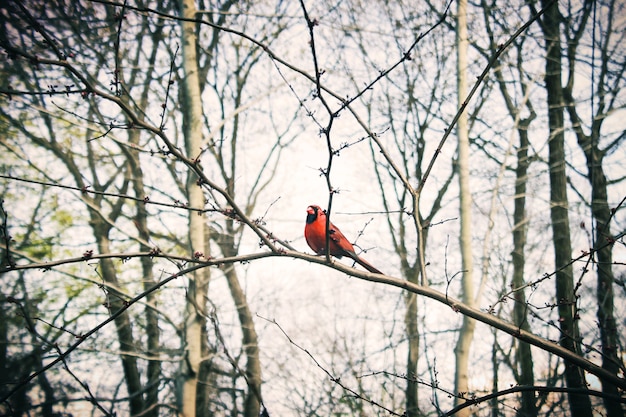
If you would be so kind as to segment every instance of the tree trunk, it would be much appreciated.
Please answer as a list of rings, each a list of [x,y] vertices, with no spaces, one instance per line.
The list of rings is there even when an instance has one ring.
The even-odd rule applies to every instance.
[[[512,288],[523,288],[525,284],[524,275],[527,222],[525,209],[526,195],[527,173],[529,165],[528,154],[529,141],[527,128],[529,123],[522,122],[518,131],[520,138],[520,143],[517,153],[516,181],[515,185],[513,242],[514,246],[512,254],[513,271]],[[532,355],[529,343],[518,341],[518,345],[515,353],[518,370],[518,376],[517,381],[519,385],[534,386],[534,375]],[[531,332],[527,317],[528,308],[526,304],[525,291],[521,289],[514,293],[515,304],[513,311],[513,321],[520,329]],[[538,412],[534,390],[522,392],[521,405],[519,413],[520,417],[536,417]]]
[[[203,341],[206,336],[206,299],[210,276],[208,267],[195,271],[189,278],[185,314],[185,354],[182,363],[182,392],[180,396],[183,416],[190,417],[208,415],[209,410],[205,405],[209,384],[202,384],[199,378],[202,359],[208,352],[206,345]],[[184,101],[181,105],[183,112],[183,127],[186,153],[188,158],[193,159],[197,158],[201,150],[202,132],[202,110],[198,62],[196,53],[197,43],[195,22],[183,21],[182,26],[182,42],[184,76],[182,83]],[[189,239],[191,255],[209,257],[209,247],[205,232],[205,218],[194,212],[189,212]],[[203,208],[205,204],[203,190],[197,183],[197,176],[193,170],[189,170],[186,186],[190,207]],[[196,16],[194,0],[181,0],[182,17],[193,20]]]
[[[419,395],[417,379],[419,352],[419,339],[418,316],[417,295],[409,292],[405,297],[406,310],[404,319],[408,346],[406,370],[407,385],[405,391],[406,412],[407,417],[417,417],[422,415],[419,406]],[[411,283],[418,285],[422,279],[422,285],[426,285],[427,280],[424,274],[423,250],[426,239],[427,231],[423,231],[417,235],[418,242],[417,245],[417,259],[413,266],[410,266],[405,257],[407,252],[404,246],[404,239],[395,243],[400,245],[400,252],[403,257],[401,261],[403,276]],[[413,195],[413,216],[420,216],[419,207],[419,196]],[[416,229],[422,224],[420,217],[414,217]]]
[[[142,394],[143,388],[137,363],[136,347],[129,315],[127,310],[114,320],[118,339],[123,371],[129,398],[130,414],[135,415],[141,414],[145,408]],[[115,313],[125,307],[125,302],[121,295],[116,294],[120,287],[113,260],[109,258],[100,259],[100,267],[102,278],[107,284],[108,299],[106,304],[111,314]],[[98,250],[101,254],[111,253],[108,232],[102,229],[109,229],[103,225],[98,213],[92,213],[92,222],[95,236],[97,240]]]
[[[457,127],[460,200],[460,247],[462,259],[462,287],[461,298],[463,302],[470,306],[474,306],[473,265],[473,260],[471,234],[471,195],[469,185],[469,140],[467,115],[465,111],[459,119]],[[468,373],[470,348],[475,328],[475,320],[464,315],[455,350],[456,367],[455,374],[455,405],[459,405],[466,401],[463,396],[469,392]],[[467,39],[466,0],[460,0],[458,4],[457,17],[457,89],[458,107],[462,106],[467,96],[467,81],[466,77],[468,41]],[[462,417],[470,415],[470,408],[465,408],[457,414]]]
[[[620,360],[617,355],[619,348],[619,341],[617,333],[617,326],[614,314],[614,298],[613,287],[615,280],[612,268],[612,245],[604,246],[607,240],[611,238],[609,224],[611,215],[607,199],[607,184],[606,177],[603,172],[601,163],[596,164],[592,162],[589,170],[590,182],[592,186],[592,212],[596,221],[595,228],[596,233],[595,242],[597,261],[596,265],[597,271],[597,295],[598,309],[597,314],[600,330],[602,353],[602,367],[616,376],[620,373]],[[603,398],[608,417],[616,417],[625,415],[621,403],[615,399],[621,396],[617,387],[603,380],[602,391],[614,397],[607,397]]]
[[[225,265],[224,270],[232,297],[235,303],[242,333],[242,344],[247,358],[245,376],[248,387],[244,402],[244,417],[259,417],[261,410],[262,399],[261,392],[261,366],[259,354],[258,337],[256,331],[252,313],[251,312],[244,292],[240,284],[236,271],[232,265]],[[238,252],[235,246],[232,225],[228,225],[227,230],[232,233],[228,235],[223,235],[220,240],[220,245],[223,255],[227,257],[236,256]]]
[[[147,370],[147,383],[145,387],[145,417],[158,417],[158,403],[159,383],[161,375],[161,363],[158,359],[161,344],[160,340],[159,317],[157,309],[158,292],[152,291],[146,296],[145,318],[146,322],[147,348],[148,363]],[[128,159],[130,166],[131,179],[136,198],[141,199],[148,195],[145,191],[143,173],[138,152],[133,150],[128,152]],[[138,234],[141,240],[139,250],[146,253],[152,249],[146,244],[150,239],[150,234],[148,226],[148,214],[145,204],[137,204],[137,210],[135,216],[135,224],[138,230]],[[149,257],[141,257],[143,287],[146,292],[156,284],[153,272],[153,260]],[[131,143],[137,144],[139,140],[139,131],[131,131],[130,138]]]
[[[417,373],[419,354],[419,344],[417,295],[413,293],[408,293],[405,298],[406,309],[405,318],[405,324],[408,342],[407,365],[407,384],[405,393],[406,401],[406,413],[407,417],[416,417],[421,415],[418,402],[418,392]],[[412,278],[408,280],[417,284],[419,273],[412,273]],[[405,275],[410,277],[411,275]]]
[[[582,123],[576,109],[576,103],[571,90],[574,82],[569,82],[564,90],[564,94],[567,101],[567,109],[575,129],[579,146],[586,156],[587,176],[592,192],[591,208],[594,225],[593,231],[594,235],[595,265],[597,272],[597,301],[598,305],[597,314],[600,335],[602,355],[602,367],[614,375],[619,375],[622,364],[618,356],[619,342],[617,327],[614,312],[614,288],[615,277],[613,270],[612,245],[605,245],[612,240],[610,229],[611,212],[608,201],[607,179],[603,167],[603,162],[606,151],[599,148],[601,126],[604,120],[603,112],[607,111],[604,107],[602,94],[605,88],[601,83],[597,88],[600,101],[598,113],[592,122],[591,133],[587,136],[582,129]],[[608,417],[620,417],[625,414],[621,404],[613,398],[620,396],[618,388],[613,384],[602,381],[602,391],[608,395],[603,399]]]
[[[253,317],[248,305],[245,295],[241,286],[235,270],[232,266],[227,266],[228,270],[225,272],[232,297],[236,305],[238,315],[243,335],[242,342],[247,360],[245,374],[248,387],[244,402],[244,417],[259,417],[261,410],[261,367],[259,353],[258,339],[254,324]]]
[[[617,326],[614,314],[614,298],[613,287],[615,280],[612,268],[613,261],[612,256],[612,245],[604,246],[608,239],[611,239],[609,223],[611,215],[607,199],[607,181],[603,171],[601,161],[596,161],[592,158],[588,158],[589,174],[589,179],[592,186],[592,213],[595,220],[595,243],[597,259],[596,265],[597,271],[597,297],[598,307],[597,314],[600,331],[602,355],[602,367],[616,376],[620,373],[620,360],[617,355],[619,348],[619,341],[617,333]],[[603,399],[607,412],[607,417],[620,417],[624,415],[624,411],[619,401],[615,399],[621,396],[616,385],[602,381],[602,392],[614,397],[607,397]]]
[[[571,263],[571,243],[568,213],[567,182],[565,169],[564,130],[564,99],[562,85],[562,72],[560,36],[560,25],[561,17],[557,3],[553,3],[545,12],[542,26],[546,44],[546,72],[545,79],[549,112],[549,165],[551,216],[556,275],[556,296],[561,334],[559,343],[565,348],[582,356],[576,309],[576,297],[574,290],[573,269]],[[569,392],[568,396],[571,415],[577,417],[591,417],[592,413],[589,395]],[[565,377],[567,387],[573,389],[583,389],[587,387],[583,370],[570,362],[565,361]],[[542,6],[546,8],[551,1],[542,0]]]
[[[587,175],[592,189],[592,199],[591,206],[593,218],[595,222],[594,233],[594,247],[597,257],[595,265],[597,270],[597,299],[598,307],[597,314],[600,333],[602,356],[602,367],[614,375],[618,375],[620,371],[620,360],[618,356],[619,344],[617,325],[614,314],[614,294],[613,287],[615,280],[613,270],[612,245],[605,244],[612,239],[610,231],[611,212],[608,202],[607,179],[603,169],[603,151],[598,148],[600,126],[595,124],[590,137],[579,132],[578,137],[579,144],[586,156],[588,171]],[[613,398],[621,396],[618,389],[614,384],[603,381],[602,386],[602,391],[610,396],[603,398],[608,417],[620,417],[625,415],[621,403]]]

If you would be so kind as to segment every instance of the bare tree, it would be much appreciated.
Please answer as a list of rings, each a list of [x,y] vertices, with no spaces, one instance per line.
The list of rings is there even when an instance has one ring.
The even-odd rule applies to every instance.
[[[558,4],[543,0],[542,5],[546,10],[541,26],[545,37],[546,60],[545,69],[545,77],[549,115],[549,124],[550,136],[548,140],[549,150],[551,221],[556,272],[556,303],[559,315],[559,324],[561,332],[560,341],[561,345],[577,354],[582,355],[578,322],[577,303],[574,286],[573,268],[570,261],[572,252],[567,192],[565,147],[564,98],[561,80],[562,75],[561,48],[561,22]],[[588,395],[571,392],[568,396],[570,403],[570,411],[573,416],[592,416],[590,399]],[[568,387],[574,389],[586,387],[584,372],[572,363],[565,361],[565,377]]]
[[[136,152],[119,142],[120,156],[93,139],[93,131],[88,129],[83,132],[83,144],[72,143],[64,138],[70,131],[57,126],[53,109],[56,104],[40,93],[47,90],[52,98],[63,91],[76,97],[91,95],[89,87],[75,88],[70,70],[63,74],[63,64],[80,50],[82,55],[93,60],[90,65],[106,67],[111,57],[98,51],[92,52],[84,42],[94,41],[94,36],[85,32],[86,26],[65,17],[71,14],[97,15],[110,22],[121,22],[123,17],[114,15],[113,9],[106,9],[102,15],[91,7],[78,4],[68,7],[62,4],[52,5],[45,3],[30,3],[28,10],[22,3],[10,3],[5,10],[13,19],[11,25],[30,27],[33,31],[32,39],[4,24],[3,48],[15,57],[12,65],[21,65],[23,59],[31,59],[32,65],[24,67],[21,71],[12,71],[10,81],[13,88],[35,93],[29,106],[38,106],[42,129],[21,122],[14,109],[8,108],[4,115],[18,132],[57,161],[57,171],[48,170],[36,160],[32,166],[50,180],[64,175],[70,177],[77,189],[92,190],[95,194],[84,193],[81,198],[84,203],[98,253],[110,253],[117,222],[124,218],[125,199],[110,201],[103,196],[112,189],[118,194],[142,193],[141,165]],[[147,381],[143,382],[137,359],[139,348],[131,316],[125,313],[119,315],[115,320],[125,384],[129,395],[129,406],[132,413],[155,412],[160,377],[160,361],[149,360]],[[127,94],[129,86],[134,86],[139,76],[152,76],[131,71],[125,78],[117,67],[119,55],[126,50],[120,43],[113,24],[110,31],[103,31],[115,46],[113,53],[115,73],[112,89],[122,103],[129,106],[146,106],[148,86],[136,96],[138,101],[131,103]],[[126,295],[113,259],[102,259],[98,272],[109,295],[105,306],[112,312],[122,310]],[[156,297],[151,294],[145,311],[148,339],[146,350],[156,356],[160,338],[158,320],[155,314]],[[147,248],[149,236],[146,213],[139,207],[133,218],[139,232],[135,239],[143,249]],[[159,29],[151,35],[141,23],[134,22],[128,30],[138,30],[143,36],[138,41],[158,48]],[[150,288],[154,283],[151,260],[147,257],[142,264],[144,289]],[[85,117],[107,125],[107,118],[101,109],[90,107]],[[47,25],[53,17],[64,23],[55,32]],[[43,75],[38,59],[50,60],[45,65],[52,68],[49,74]],[[130,131],[127,143],[137,145],[139,138],[136,131]],[[36,41],[37,37],[43,40],[39,47],[22,49],[29,42]],[[142,56],[138,54],[131,56],[130,66],[137,66]],[[63,34],[75,32],[83,33],[81,38],[63,38]],[[99,169],[104,160],[111,162],[110,170]],[[153,48],[152,63],[155,55]]]
[[[528,220],[526,205],[527,196],[528,172],[534,156],[530,152],[529,131],[531,124],[537,117],[530,95],[531,81],[523,66],[523,61],[519,58],[523,55],[525,40],[522,38],[514,43],[509,54],[516,54],[518,58],[515,65],[512,69],[518,77],[518,83],[521,99],[515,100],[515,91],[510,88],[501,66],[495,67],[494,72],[495,78],[507,110],[514,123],[519,140],[516,153],[513,223],[513,249],[511,253],[513,268],[511,282],[511,287],[515,289],[514,295],[513,322],[526,331],[530,331],[529,314],[525,289],[527,283],[525,278],[526,252],[526,245],[528,230]],[[517,382],[521,385],[530,386],[535,385],[533,359],[530,344],[518,342],[515,352],[515,373]],[[495,13],[495,4],[488,4],[484,1],[482,4],[485,27],[489,41],[488,52],[494,54],[499,46],[496,44],[497,30],[503,23]],[[520,412],[525,416],[536,416],[538,412],[535,393],[531,391],[524,391],[522,395]],[[527,117],[523,117],[524,111],[528,113]]]
[[[461,300],[468,305],[473,306],[475,294],[474,287],[472,229],[470,177],[469,132],[467,113],[462,113],[459,118],[457,124],[458,150],[458,167],[460,202],[460,224],[459,243],[462,260],[462,283]],[[469,391],[469,371],[470,349],[476,325],[475,321],[464,315],[455,350],[456,367],[455,374],[455,391],[458,395],[455,400],[457,405],[464,401],[464,397]],[[457,105],[461,109],[467,96],[467,69],[468,61],[467,57],[468,47],[467,22],[467,4],[466,0],[460,0],[457,6],[456,27],[457,55]],[[469,416],[469,409],[463,409],[459,415],[464,416]]]
[[[617,51],[624,38],[623,31],[613,27],[620,24],[616,18],[617,4],[613,1],[596,3],[587,3],[577,19],[570,7],[566,12],[568,16],[565,32],[567,43],[566,55],[567,79],[563,88],[564,104],[579,146],[586,158],[587,176],[591,189],[591,215],[593,220],[592,231],[592,246],[596,252],[597,257],[594,261],[597,275],[597,315],[599,326],[603,368],[616,375],[626,368],[617,353],[618,340],[614,306],[614,285],[616,281],[613,269],[613,236],[611,232],[611,223],[613,216],[610,207],[607,177],[604,166],[605,156],[623,143],[624,137],[624,130],[609,135],[611,140],[602,142],[603,125],[607,115],[616,110],[617,93],[623,89],[624,81],[623,75],[626,68],[626,60]],[[592,120],[585,123],[582,115],[587,112],[579,110],[580,106],[576,91],[578,67],[584,64],[584,54],[581,49],[581,42],[588,31],[588,26],[597,24],[591,21],[596,12],[596,8],[600,8],[601,13],[607,15],[607,28],[597,35],[599,40],[591,37],[592,51],[597,48],[599,57],[597,77],[591,76],[596,84],[590,92],[592,108]],[[607,396],[603,398],[608,416],[616,417],[624,414],[623,406],[615,399],[620,396],[617,387],[609,383],[602,383],[602,390]],[[590,71],[594,72],[594,55],[592,55]]]
[[[209,355],[206,341],[207,335],[207,321],[208,311],[207,298],[210,275],[210,269],[205,268],[196,270],[189,280],[187,295],[188,300],[185,306],[185,360],[181,362],[183,379],[181,397],[182,414],[187,417],[205,415],[210,409],[206,404],[211,395],[207,390],[211,385],[203,383],[202,376],[207,377],[201,370],[202,363]],[[197,36],[198,27],[195,22],[197,11],[194,1],[182,1],[181,6],[183,18],[181,36],[183,59],[182,98],[185,154],[194,161],[199,161],[203,140],[203,122],[200,77],[199,58],[197,54],[198,43]],[[207,225],[203,216],[191,214],[188,225],[190,255],[196,254],[198,258],[211,256],[208,242]],[[185,185],[190,207],[201,210],[205,207],[205,198],[200,179],[194,171],[189,170]]]
[[[131,414],[158,415],[163,395],[161,360],[164,350],[160,328],[172,319],[160,308],[155,271],[164,267],[153,263],[162,245],[182,249],[187,263],[211,259],[209,224],[203,213],[222,213],[230,229],[215,239],[225,256],[238,256],[236,239],[244,230],[243,226],[234,227],[237,214],[233,210],[235,169],[229,172],[228,150],[240,147],[235,139],[225,148],[225,140],[215,135],[207,142],[206,118],[200,96],[216,60],[205,58],[215,56],[222,29],[232,3],[226,2],[214,21],[200,19],[193,4],[187,4],[183,21],[182,89],[176,87],[175,61],[179,58],[174,43],[166,43],[166,37],[178,24],[174,3],[157,4],[155,9],[109,3],[101,7],[96,5],[32,4],[27,8],[17,3],[8,4],[4,10],[2,46],[13,60],[5,67],[12,78],[5,80],[3,92],[40,108],[31,114],[42,119],[45,136],[34,125],[24,124],[15,107],[8,107],[2,116],[14,126],[15,138],[25,137],[27,153],[40,147],[55,157],[74,181],[73,187],[58,182],[59,173],[36,162],[31,166],[47,179],[41,186],[72,189],[81,196],[98,249],[84,252],[85,261],[97,254],[114,253],[120,239],[125,245],[138,244],[141,261],[140,278],[146,299],[144,317],[138,321],[129,308],[129,292],[134,285],[117,267],[114,256],[100,258],[98,273],[105,285],[108,310],[117,327],[117,336],[129,407]],[[210,268],[204,267],[191,270],[183,324],[180,330],[171,327],[166,331],[182,337],[181,375],[168,381],[180,380],[179,405],[186,416],[211,412],[222,391],[216,384],[223,369],[213,366],[207,319],[210,315],[207,300]],[[236,399],[246,397],[243,408],[246,415],[259,415],[261,406],[259,354],[252,316],[235,272],[230,266],[224,269],[228,277],[244,335],[241,345],[248,357],[246,371],[240,371],[233,359],[228,366],[236,366],[229,393]],[[163,205],[150,199],[150,193],[166,192],[151,180],[155,166],[173,175],[170,181],[161,174],[161,181],[178,186],[179,198],[174,191],[172,207],[189,215],[189,239],[153,231],[169,227],[167,218],[159,226],[158,215],[148,209],[150,204]],[[244,84],[259,58],[260,47],[245,50],[233,79],[238,92],[233,102],[234,116],[222,113],[220,133],[226,134],[224,126],[231,120],[235,135],[240,121],[237,114],[246,108]],[[220,150],[212,153],[224,174],[225,190],[215,187],[228,197],[225,201],[213,200],[207,211],[207,179],[202,173],[200,156],[208,150],[207,143],[218,144]],[[281,150],[290,143],[282,135],[269,151],[249,194],[245,216],[251,215],[260,194],[271,180]],[[168,118],[169,97],[181,92],[183,141],[178,142],[176,129],[168,136],[164,134],[178,121]],[[107,31],[112,49],[96,47],[102,36],[90,23],[89,16],[108,22]],[[64,120],[71,120],[78,132],[82,121],[87,124],[83,142],[64,139],[70,130],[63,127]],[[213,36],[208,49],[198,49],[197,31],[203,34],[206,27]],[[26,158],[12,138],[2,143],[19,158]],[[157,98],[163,102],[160,114],[150,114],[150,105]],[[36,36],[44,39],[39,51],[26,47]],[[86,20],[63,19],[69,12],[84,16]],[[19,30],[20,25],[33,28],[32,37]],[[47,97],[68,98],[62,106]],[[26,71],[14,70],[24,62],[31,62]],[[241,379],[245,380],[245,395],[238,394]],[[227,110],[229,97],[224,95],[221,109]],[[107,101],[118,109],[117,115],[106,106]],[[185,165],[192,168],[181,173],[179,168]],[[152,165],[145,169],[146,154]],[[134,43],[125,44],[127,37],[132,37]],[[15,19],[10,27],[7,14]],[[173,261],[181,271],[184,264]],[[53,76],[58,84],[48,84]],[[118,145],[118,153],[109,146]],[[147,368],[141,363],[145,356]]]
[[[389,2],[201,2],[119,3],[100,0],[86,3],[3,3],[0,45],[6,57],[1,63],[0,144],[10,157],[1,162],[3,195],[0,277],[10,290],[3,290],[0,339],[25,350],[0,349],[4,368],[22,373],[0,390],[2,413],[73,412],[80,406],[105,415],[268,415],[274,407],[278,414],[330,415],[334,413],[406,415],[453,414],[489,407],[493,416],[513,406],[530,415],[564,410],[564,394],[599,407],[603,396],[606,410],[623,400],[615,396],[626,384],[619,370],[593,361],[593,346],[569,332],[580,320],[591,335],[589,311],[573,305],[590,300],[572,287],[574,263],[589,260],[588,252],[572,260],[571,246],[549,261],[544,229],[578,213],[562,209],[568,189],[564,174],[578,166],[565,164],[564,145],[572,129],[564,122],[564,109],[582,121],[576,89],[559,88],[551,66],[546,90],[528,75],[543,52],[527,44],[561,37],[545,28],[559,15],[544,17],[543,36],[530,29],[551,4],[539,10],[527,7],[510,21],[495,13],[496,4],[469,5],[469,13],[484,13],[487,36],[471,36],[468,93],[454,85],[455,22],[448,14],[449,4]],[[347,194],[360,209],[350,210],[361,225],[355,247],[388,275],[366,272],[344,260],[304,253],[302,202],[311,203],[315,179],[320,182],[329,219],[346,219]],[[488,305],[473,304],[473,291],[458,278],[475,255],[459,256],[470,239],[484,238],[481,289],[487,288]],[[488,331],[458,363],[466,362],[467,388],[454,387],[453,351],[461,325],[475,322]],[[461,200],[472,201],[472,233],[458,244],[460,189],[453,180],[468,150],[470,190]],[[544,155],[531,148],[539,136],[548,136],[552,164],[528,183],[530,159]],[[593,374],[603,382],[604,393],[582,385],[562,386],[562,361],[578,375]],[[541,201],[533,219],[525,215],[531,191],[547,202],[549,171],[553,177],[553,218],[541,215],[551,209]],[[450,138],[464,112],[468,112],[468,147],[459,151]],[[602,316],[608,326],[597,334],[609,353],[613,343],[621,343],[620,332],[611,333],[609,317]],[[604,149],[609,160],[623,137],[618,131]],[[499,141],[504,132],[515,132],[520,142],[515,150],[513,133],[507,148]],[[569,224],[560,224],[554,236],[572,236]],[[468,33],[484,29],[475,19],[468,19]],[[620,224],[621,213],[609,211],[607,223]],[[606,201],[617,201],[607,177]],[[604,246],[597,242],[589,252],[599,258]],[[552,306],[569,327],[558,328]],[[331,273],[354,279],[325,281]],[[312,154],[323,158],[322,168],[313,165]],[[548,90],[549,106],[536,105]],[[492,208],[498,200],[507,206],[502,212]],[[622,312],[612,303],[616,324]],[[506,159],[516,150],[515,168]],[[320,282],[331,283],[319,296]],[[551,341],[555,333],[572,337]],[[329,297],[336,309],[325,311]],[[576,192],[581,179],[568,184]]]

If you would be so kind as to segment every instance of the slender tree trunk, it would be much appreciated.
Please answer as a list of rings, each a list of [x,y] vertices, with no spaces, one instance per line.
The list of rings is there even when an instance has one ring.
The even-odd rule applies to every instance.
[[[422,415],[419,406],[419,395],[417,379],[419,352],[419,338],[418,315],[417,296],[413,293],[407,293],[405,297],[405,302],[406,310],[404,319],[408,345],[406,371],[407,383],[405,391],[406,413],[407,417],[417,417]],[[427,279],[425,275],[424,258],[424,253],[423,249],[425,245],[427,232],[426,230],[419,230],[420,225],[423,224],[420,217],[413,218],[417,232],[417,259],[412,267],[406,259],[407,252],[404,248],[404,240],[400,245],[402,271],[402,275],[411,283],[418,284],[427,285]],[[413,216],[420,216],[419,206],[419,195],[413,195]]]
[[[405,395],[406,397],[406,413],[407,417],[416,417],[421,415],[419,410],[418,397],[417,373],[419,354],[418,311],[416,294],[412,293],[408,293],[405,298],[406,309],[405,318],[405,325],[408,342],[407,365],[407,383]],[[416,270],[413,274],[404,276],[413,277],[408,280],[417,284],[419,274]]]
[[[236,271],[232,265],[225,265],[224,270],[232,297],[235,303],[242,333],[242,342],[247,360],[245,374],[248,390],[245,397],[244,404],[244,417],[259,417],[261,410],[261,403],[262,399],[261,392],[261,366],[259,352],[258,339],[252,314],[249,307],[245,294],[240,284]],[[232,228],[230,225],[226,229],[232,232],[228,235],[222,235],[220,241],[220,245],[223,255],[227,257],[235,256],[238,252],[235,246]]]
[[[590,181],[592,188],[592,210],[595,221],[595,243],[597,259],[597,297],[598,307],[597,314],[600,331],[602,354],[602,367],[616,376],[620,373],[620,361],[617,354],[619,349],[619,341],[617,331],[617,325],[614,315],[614,296],[613,287],[615,280],[612,268],[613,261],[612,256],[612,246],[604,246],[608,239],[611,239],[609,223],[611,215],[607,199],[607,181],[602,168],[601,160],[595,162],[591,157],[588,161]],[[620,402],[615,399],[621,396],[616,385],[602,381],[602,391],[612,396],[603,398],[608,417],[620,417],[624,416],[624,410]]]
[[[181,398],[182,414],[186,417],[207,416],[209,411],[206,405],[209,385],[199,382],[200,370],[203,356],[207,354],[207,346],[204,342],[206,335],[206,299],[210,276],[208,267],[195,271],[189,278],[185,316],[185,353],[182,365],[182,389]],[[186,153],[189,158],[194,159],[198,157],[201,149],[202,133],[202,107],[198,64],[196,52],[197,43],[195,22],[183,21],[182,26],[182,44],[184,77],[182,83],[184,101],[182,105],[183,111],[183,127]],[[209,256],[209,247],[205,232],[205,218],[194,212],[189,213],[189,239],[191,255]],[[190,169],[186,184],[189,205],[194,208],[204,208],[205,198],[201,187],[197,183],[197,175]],[[196,16],[194,0],[181,0],[182,17],[193,20]]]
[[[613,287],[615,280],[613,269],[612,246],[605,243],[611,240],[610,225],[611,213],[608,202],[607,181],[603,168],[603,153],[597,146],[599,135],[599,125],[588,138],[579,135],[579,143],[587,158],[588,176],[589,182],[592,188],[592,215],[595,221],[595,240],[594,245],[597,257],[595,265],[597,270],[597,300],[598,306],[597,315],[600,332],[602,355],[602,367],[614,375],[618,375],[620,371],[620,360],[618,356],[619,344],[617,325],[614,314],[614,294]],[[620,396],[618,388],[613,384],[602,381],[602,391],[610,396],[603,398],[608,417],[620,417],[624,415],[623,406],[614,398]]]
[[[519,119],[522,111],[521,103],[516,103],[509,92],[510,84],[502,72],[502,68],[498,67],[494,70],[499,88],[511,118],[514,120],[519,138],[519,146],[517,150],[517,162],[514,200],[513,227],[512,234],[513,240],[512,263],[513,267],[511,284],[512,288],[519,288],[513,295],[515,302],[513,308],[512,321],[522,330],[530,331],[530,327],[527,317],[528,308],[525,293],[525,249],[527,234],[527,221],[525,208],[529,166],[530,162],[528,155],[529,143],[528,129],[536,116],[522,71],[518,64],[519,75],[519,85],[524,95],[524,105],[530,114],[525,119]],[[532,353],[530,344],[518,340],[515,351],[514,374],[519,385],[531,386],[535,384]],[[536,395],[534,391],[526,391],[521,394],[521,405],[518,411],[519,415],[525,417],[536,417],[538,412]],[[491,25],[493,9],[483,2],[483,10],[488,34],[491,41],[491,52],[495,53],[497,46]],[[517,53],[521,54],[522,45],[517,45]],[[494,407],[494,417],[499,411]],[[496,398],[493,403],[498,403]]]
[[[491,356],[492,372],[492,393],[496,394],[499,390],[499,364],[500,360],[496,339],[492,346]],[[500,417],[500,405],[499,400],[496,395],[490,402],[491,417]],[[494,334],[494,340],[496,337]]]
[[[471,195],[469,185],[469,141],[467,117],[466,111],[459,119],[457,127],[460,200],[460,245],[462,260],[462,289],[461,298],[463,302],[470,306],[474,305],[473,260],[471,236]],[[458,405],[466,401],[461,397],[469,392],[469,354],[475,328],[475,320],[463,315],[463,320],[455,350],[456,367],[455,380],[455,391],[457,395],[454,403]],[[468,44],[467,37],[467,23],[466,18],[467,0],[459,0],[458,4],[457,19],[457,78],[458,84],[457,89],[458,105],[461,106],[467,96],[467,82],[466,77]],[[471,411],[468,407],[458,413],[459,416],[469,416]]]
[[[137,363],[136,347],[130,318],[127,311],[114,319],[121,354],[120,356],[129,397],[130,415],[137,415],[144,411],[143,393],[143,387]],[[107,302],[107,306],[112,315],[125,306],[123,297],[115,293],[120,288],[113,259],[100,259],[100,265],[101,275],[106,283],[111,285],[107,289],[109,294]],[[92,220],[99,253],[111,253],[107,229],[98,213],[92,213]]]
[[[563,90],[567,101],[567,109],[573,124],[577,126],[576,131],[579,146],[586,156],[587,176],[592,192],[591,210],[594,223],[594,245],[596,260],[595,266],[597,271],[597,301],[598,305],[597,314],[600,333],[602,356],[602,367],[614,375],[618,375],[623,364],[618,356],[619,344],[618,332],[614,312],[614,288],[615,276],[613,270],[612,245],[605,245],[612,240],[610,231],[611,212],[608,201],[607,179],[603,167],[603,161],[606,151],[599,149],[600,131],[604,118],[599,114],[594,118],[590,135],[585,135],[582,129],[582,123],[576,110],[575,100],[571,90],[573,83],[568,83],[568,88]],[[602,381],[602,391],[608,395],[603,399],[608,417],[621,417],[625,414],[622,405],[613,398],[620,396],[618,388],[613,384]],[[600,101],[603,88],[601,84],[598,88]],[[605,109],[601,102],[598,108]]]
[[[525,249],[527,229],[527,221],[525,208],[526,196],[527,173],[529,165],[528,154],[529,139],[527,129],[529,122],[521,124],[518,130],[520,137],[520,143],[517,153],[517,163],[513,220],[514,218],[513,240],[514,248],[512,253],[513,273],[512,284],[513,288],[523,288],[525,284],[524,276],[525,258]],[[519,385],[534,386],[534,374],[532,356],[530,344],[519,341],[515,354],[518,371],[517,381]],[[521,289],[514,293],[515,304],[513,311],[513,321],[520,329],[531,332],[527,317],[527,310],[525,291]],[[520,417],[535,417],[538,413],[534,391],[527,391],[522,393],[521,406],[519,413]]]
[[[560,344],[567,349],[582,356],[576,310],[576,298],[574,291],[573,269],[571,265],[571,243],[568,213],[567,182],[565,169],[564,130],[564,99],[562,85],[562,57],[560,41],[560,29],[561,17],[557,3],[553,3],[546,11],[542,24],[546,45],[546,72],[545,79],[549,112],[549,165],[551,217],[556,274],[556,302],[558,306],[559,321],[561,333]],[[571,415],[575,417],[591,417],[592,413],[589,395],[574,393],[568,393]],[[565,360],[565,376],[567,387],[574,389],[586,388],[584,373],[580,368]],[[542,0],[542,6],[547,7],[550,0]]]
[[[261,367],[259,354],[258,337],[255,328],[252,314],[249,308],[245,294],[239,282],[235,269],[230,265],[226,271],[226,275],[231,294],[236,305],[238,315],[243,336],[242,341],[247,360],[245,373],[248,387],[244,402],[244,411],[243,415],[246,417],[259,417],[261,410]]]
[[[597,271],[597,294],[598,308],[597,315],[600,329],[602,352],[602,368],[617,376],[620,372],[620,361],[617,354],[619,349],[619,341],[616,321],[614,315],[614,298],[613,287],[615,280],[612,268],[612,246],[603,246],[607,239],[611,239],[610,235],[609,220],[611,216],[607,200],[606,179],[600,165],[600,169],[594,169],[595,173],[591,179],[593,200],[592,209],[596,222],[596,235],[597,261],[596,265]],[[609,417],[620,417],[624,415],[623,407],[615,398],[621,396],[618,388],[613,384],[603,381],[601,391],[614,397],[604,397],[604,403]]]
[[[147,353],[148,357],[146,393],[145,398],[145,417],[158,417],[158,403],[159,383],[161,375],[161,363],[158,359],[160,348],[160,333],[157,307],[158,295],[154,291],[147,294],[145,311],[147,343]],[[139,155],[136,150],[128,151],[128,159],[131,167],[130,172],[135,195],[139,199],[144,198],[147,194],[144,187],[143,176]],[[146,243],[151,239],[148,224],[148,213],[145,204],[138,204],[135,216],[135,224],[138,230],[138,234],[141,240],[140,251],[145,252],[152,250]],[[153,270],[153,260],[149,257],[141,257],[143,286],[146,291],[155,285]],[[130,136],[130,143],[137,144],[139,139],[139,131],[133,130]]]

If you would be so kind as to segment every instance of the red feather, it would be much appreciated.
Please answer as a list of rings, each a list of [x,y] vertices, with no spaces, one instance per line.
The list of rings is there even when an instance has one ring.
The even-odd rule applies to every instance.
[[[309,246],[316,254],[321,255],[325,254],[326,236],[326,213],[318,206],[312,205],[307,208],[307,215],[304,233],[306,241]],[[343,256],[348,256],[356,262],[372,273],[382,274],[382,272],[357,255],[353,246],[339,229],[334,224],[329,223],[329,251],[330,255],[340,258]]]

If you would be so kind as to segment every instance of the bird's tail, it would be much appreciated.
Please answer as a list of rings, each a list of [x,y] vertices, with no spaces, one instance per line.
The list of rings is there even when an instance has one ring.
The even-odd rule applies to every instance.
[[[352,254],[348,254],[351,258],[370,272],[384,275],[383,273],[368,262],[362,258],[355,254],[352,257]]]

